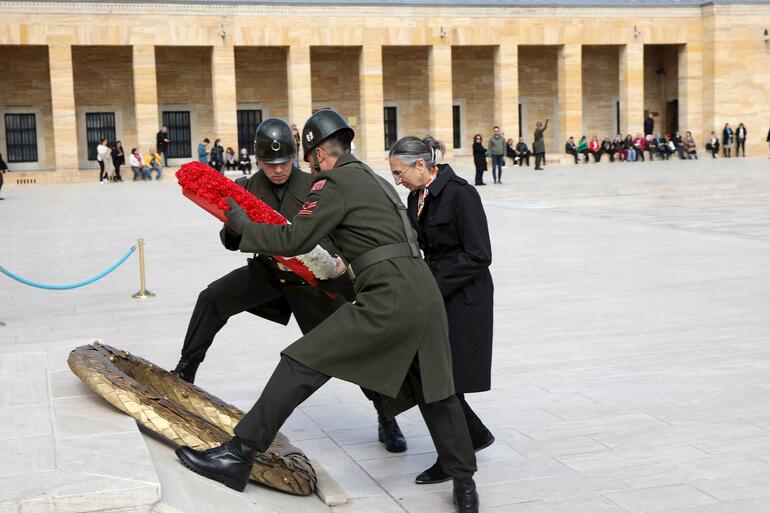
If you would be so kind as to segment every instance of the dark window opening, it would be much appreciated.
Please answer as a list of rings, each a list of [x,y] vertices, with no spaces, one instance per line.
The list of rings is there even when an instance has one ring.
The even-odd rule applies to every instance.
[[[86,113],[87,157],[89,161],[93,161],[97,160],[97,147],[101,139],[106,138],[111,146],[116,141],[115,120],[115,116],[113,112],[96,112],[94,113]]]
[[[254,154],[254,146],[256,129],[262,121],[262,110],[237,110],[238,150],[237,154],[241,148],[246,148],[249,154]]]
[[[169,147],[168,150],[168,158],[188,158],[192,157],[191,142],[190,111],[168,111],[162,113],[163,126],[168,128]]]
[[[389,150],[397,140],[397,111],[396,107],[384,107],[384,136],[385,150]]]
[[[461,109],[460,105],[453,105],[453,149],[461,148]]]
[[[12,163],[37,162],[38,158],[36,130],[36,119],[35,114],[5,114],[5,123],[7,154],[7,162]]]
[[[523,137],[523,107],[521,103],[519,103],[518,106],[518,135],[519,137]]]

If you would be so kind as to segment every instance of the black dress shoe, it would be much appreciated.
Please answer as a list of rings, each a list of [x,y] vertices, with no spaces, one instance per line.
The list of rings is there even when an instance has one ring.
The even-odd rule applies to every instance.
[[[195,376],[198,368],[201,362],[192,360],[182,357],[179,361],[175,369],[170,372],[188,383],[194,383]]]
[[[395,453],[403,452],[407,450],[407,442],[398,425],[395,419],[389,420],[385,420],[385,418],[380,416],[379,420],[378,435],[379,441],[385,444],[385,447],[388,452]]]
[[[453,501],[456,506],[457,504],[458,513],[478,513],[479,509],[479,498],[474,480],[470,477],[465,479],[454,479],[453,496]]]
[[[446,474],[439,460],[437,460],[434,464],[416,477],[414,482],[417,484],[436,484],[448,481],[452,478]]]
[[[236,436],[218,447],[202,451],[198,451],[184,446],[177,448],[176,453],[185,466],[200,475],[222,483],[232,489],[242,492],[248,482],[253,463],[254,450]]]

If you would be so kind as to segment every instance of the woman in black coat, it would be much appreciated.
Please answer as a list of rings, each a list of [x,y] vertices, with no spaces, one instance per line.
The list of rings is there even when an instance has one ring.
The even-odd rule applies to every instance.
[[[483,172],[487,171],[487,149],[483,146],[481,133],[474,136],[473,151],[473,157],[476,171],[475,180],[475,185],[486,185],[483,181]]]
[[[427,262],[437,282],[446,306],[452,355],[455,390],[463,408],[474,448],[478,451],[492,444],[495,438],[465,401],[464,393],[489,391],[491,385],[492,334],[493,322],[493,283],[489,268],[491,261],[491,247],[486,218],[478,192],[464,179],[456,175],[449,165],[436,163],[437,152],[444,152],[443,144],[429,137],[423,140],[413,137],[404,137],[390,149],[390,164],[396,183],[409,188],[407,214],[418,235],[418,240]],[[438,460],[434,465],[418,476],[416,480],[417,484],[431,484],[449,480]]]

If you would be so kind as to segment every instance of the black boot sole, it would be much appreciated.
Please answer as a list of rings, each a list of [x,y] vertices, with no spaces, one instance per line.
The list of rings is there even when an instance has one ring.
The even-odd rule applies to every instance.
[[[245,490],[247,482],[242,482],[229,477],[201,470],[186,460],[184,454],[179,450],[182,448],[178,448],[175,452],[184,466],[197,474],[212,480],[219,482],[232,489],[241,492]]]

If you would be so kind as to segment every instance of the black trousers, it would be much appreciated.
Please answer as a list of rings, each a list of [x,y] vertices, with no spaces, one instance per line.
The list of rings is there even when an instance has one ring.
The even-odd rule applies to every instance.
[[[573,156],[575,164],[577,164],[579,163],[578,154],[577,150],[567,150],[567,153]],[[539,167],[539,163],[535,165]]]
[[[121,164],[115,164],[114,169],[115,167],[115,181],[122,181],[122,178],[120,174],[120,170]]]
[[[528,168],[530,165],[530,152],[518,152],[517,157],[518,155],[518,163],[521,168],[525,161]]]
[[[263,452],[268,449],[278,431],[293,410],[328,381],[330,377],[313,370],[283,354],[280,361],[255,404],[236,426],[234,430],[236,435],[255,450]],[[431,435],[439,456],[439,460],[447,474],[454,478],[461,479],[472,477],[476,469],[476,462],[466,420],[458,397],[453,395],[443,400],[427,404],[418,399],[418,405]]]
[[[3,186],[4,178],[3,179],[4,172],[0,170],[0,192]]]
[[[104,161],[98,161],[98,162],[100,169],[99,180],[101,181],[105,179],[106,177],[105,166]]]
[[[479,185],[484,183],[483,180],[483,174],[485,170],[479,170],[477,167],[475,174],[475,185]]]
[[[213,297],[209,289],[204,289],[199,295],[192,314],[190,320],[182,348],[182,357],[192,361],[202,361],[213,342],[216,335],[227,323],[228,317],[222,317],[218,311]]]
[[[740,156],[740,153],[742,149],[743,151],[743,155],[745,158],[745,140],[737,140],[736,145],[736,157]]]
[[[546,162],[545,161],[545,153],[536,153],[535,156],[535,166],[536,168],[540,168],[542,163]]]

